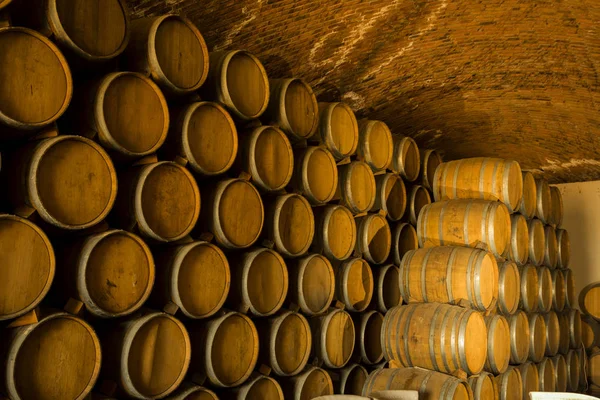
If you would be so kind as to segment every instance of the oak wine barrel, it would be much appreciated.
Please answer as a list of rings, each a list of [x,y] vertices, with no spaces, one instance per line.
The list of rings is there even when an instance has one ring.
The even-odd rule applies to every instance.
[[[550,224],[558,228],[562,223],[563,219],[563,202],[562,195],[559,188],[555,186],[550,186],[551,199],[551,203]]]
[[[523,265],[527,263],[529,256],[529,238],[528,225],[526,219],[520,214],[516,213],[511,215],[511,234],[509,244],[505,254],[509,260],[513,261],[518,265]]]
[[[383,354],[380,337],[381,337],[384,316],[377,311],[372,310],[361,314],[357,317],[355,322],[356,338],[355,350],[362,364],[372,365],[380,362],[383,358]]]
[[[351,156],[355,154],[357,150],[359,141],[359,134],[358,123],[352,109],[346,104],[341,102],[337,103],[326,103],[318,102],[319,112],[319,116],[318,135],[319,139],[338,161]]]
[[[558,353],[560,342],[560,323],[557,315],[554,311],[550,311],[543,315],[544,320],[546,329],[546,342],[545,355],[549,357],[553,357]]]
[[[528,220],[532,218],[535,214],[537,201],[537,192],[535,179],[531,173],[527,171],[522,171],[523,191],[523,196],[521,202],[517,211],[524,215]]]
[[[573,273],[570,269],[567,268],[562,271],[564,277],[565,285],[565,308],[576,308],[578,301],[575,294],[575,285]],[[600,312],[597,314],[600,315]]]
[[[341,261],[346,259],[351,256],[354,251],[357,239],[357,231],[355,219],[350,211],[345,207],[341,205],[329,205],[322,207],[314,208],[315,226],[315,234],[311,249],[316,252],[322,253],[329,259]]]
[[[499,389],[493,375],[487,372],[482,372],[478,375],[469,377],[467,381],[474,394],[474,399],[479,400],[498,400],[498,391]]]
[[[374,172],[386,170],[392,162],[393,152],[393,143],[391,131],[384,122],[375,120],[362,120],[358,122],[359,134],[359,140],[357,150],[358,156],[372,168]]]
[[[569,340],[570,348],[575,349],[580,348],[582,344],[581,335],[581,314],[579,310],[575,309],[571,309],[566,312],[568,318],[569,334]]]
[[[526,362],[518,366],[519,371],[521,375],[523,388],[523,393],[522,400],[530,400],[530,392],[536,392],[540,390],[539,375],[537,365],[531,362]]]
[[[399,287],[399,268],[393,264],[389,264],[376,268],[373,272],[375,283],[375,295],[376,307],[380,312],[385,314],[391,308],[402,304],[403,301]]]
[[[294,152],[294,169],[292,177],[289,183],[292,188],[300,193],[313,205],[320,205],[329,202],[335,196],[338,185],[338,172],[335,160],[329,151],[325,148],[317,146],[309,146],[309,147],[298,149]]]
[[[597,320],[600,320],[600,282],[593,282],[584,287],[581,291],[578,298],[579,302],[579,306],[583,314],[589,315]],[[575,305],[569,302],[571,307]],[[567,283],[567,289],[569,286]]]
[[[405,219],[409,221],[413,226],[417,225],[418,218],[420,213],[423,208],[431,203],[431,198],[428,190],[420,185],[413,185],[410,189],[408,193],[408,201]]]
[[[578,390],[581,392],[585,391],[587,387],[588,389],[587,372],[589,371],[590,365],[589,361],[588,356],[585,349],[581,348],[575,351],[576,352],[580,361],[580,368],[579,383]]]
[[[511,366],[504,373],[499,375],[495,378],[499,389],[499,400],[513,400],[521,398],[523,391],[523,383],[522,379],[521,374],[518,368]]]
[[[255,377],[251,378],[243,385],[232,390],[230,394],[235,395],[234,400],[252,400],[256,399],[273,400],[284,400],[284,395],[280,384],[274,379],[268,376],[257,374]]]
[[[506,319],[500,315],[491,315],[484,318],[485,319],[487,330],[487,359],[485,365],[485,370],[492,373],[497,374],[505,372],[508,367],[510,359],[510,340],[511,338],[509,325]]]
[[[532,265],[528,264],[519,268],[520,274],[520,300],[519,304],[520,308],[528,312],[534,312],[538,310],[540,287],[537,268]]]
[[[579,378],[581,371],[581,366],[579,357],[577,351],[572,349],[566,354],[565,359],[567,366],[567,377],[568,375],[567,384],[567,389],[570,391],[576,391],[579,386]],[[592,378],[592,384],[594,381]],[[591,373],[591,367],[590,370]]]
[[[286,400],[301,400],[312,399],[319,396],[328,395],[333,395],[334,392],[333,383],[329,374],[324,370],[318,367],[313,367],[308,369],[304,372],[296,376],[283,379],[280,381],[283,391]]]
[[[528,221],[529,243],[529,262],[534,265],[539,266],[544,262],[545,250],[545,244],[546,242],[544,226],[542,222],[539,219],[535,218]]]
[[[334,297],[335,289],[335,275],[330,262],[323,256],[319,254],[311,254],[292,261],[288,263],[289,279],[289,288],[288,295],[290,301],[299,306],[301,311],[307,315],[317,315],[326,312],[330,305]]]
[[[567,388],[567,377],[568,379],[567,371],[567,367],[566,362],[563,355],[559,354],[552,358],[551,359],[554,369],[555,382],[556,382],[555,388],[549,388],[548,392],[549,391],[566,392]]]
[[[545,228],[545,235],[544,256],[544,260],[543,264],[549,268],[554,269],[556,266],[557,262],[558,244],[555,231],[553,227],[548,224]]]
[[[342,368],[348,363],[353,353],[355,346],[355,327],[351,317],[347,312],[340,309],[334,309],[324,315],[320,316],[311,317],[310,323],[312,334],[312,354],[317,358],[322,361],[325,366],[329,368]]]
[[[374,211],[382,210],[386,212],[387,218],[391,221],[398,221],[404,216],[407,205],[407,194],[405,185],[399,175],[392,173],[386,173],[375,177],[376,187],[376,196],[374,205],[372,209]]]
[[[552,306],[553,292],[552,277],[551,273],[549,269],[543,266],[537,268],[538,278],[538,303],[537,312],[545,313],[551,310]]]
[[[390,169],[398,174],[408,182],[413,182],[417,180],[420,170],[420,156],[418,147],[415,141],[410,137],[399,135],[393,135],[393,157],[390,165]]]
[[[3,8],[8,6],[12,1],[13,0],[4,0],[0,1],[0,10],[3,9]]]
[[[543,223],[549,223],[551,215],[551,208],[552,204],[551,193],[550,188],[547,181],[543,178],[536,178],[536,207],[535,217],[539,218]]]
[[[170,396],[165,399],[170,400],[219,400],[218,396],[211,390],[207,388],[194,384],[190,382],[183,382]],[[94,396],[91,400],[95,400]]]
[[[539,380],[539,387],[540,391],[545,392],[552,392],[556,390],[557,383],[556,380],[556,373],[554,365],[551,359],[547,358],[543,358],[537,365]]]
[[[567,313],[561,313],[557,315],[559,322],[560,335],[559,340],[559,353],[566,355],[570,348],[570,340],[569,323],[569,319]]]
[[[588,315],[581,315],[581,328],[582,344],[586,350],[590,350],[599,345],[600,343],[600,323],[590,316]]]
[[[350,259],[333,268],[336,273],[335,281],[336,285],[335,296],[337,300],[343,303],[348,311],[361,312],[367,308],[371,301],[374,289],[374,281],[371,268],[367,262],[359,258],[350,258]]]
[[[341,199],[340,203],[346,207],[354,214],[364,213],[370,211],[374,206],[377,193],[375,178],[372,171],[368,165],[361,161],[354,161],[349,164],[338,166],[338,189]]]
[[[519,310],[514,314],[508,317],[507,317],[509,324],[511,338],[510,342],[511,354],[510,364],[520,364],[526,362],[529,352],[531,338],[529,320],[526,313],[520,310]]]
[[[588,360],[588,366],[587,375],[590,382],[595,385],[600,386],[600,350],[597,348],[590,353]]]
[[[563,229],[556,229],[557,249],[557,268],[568,268],[571,255],[571,248],[569,236],[567,230]]]
[[[266,237],[274,243],[274,248],[285,257],[297,257],[306,253],[312,244],[315,231],[315,225],[313,212],[309,202],[303,196],[296,194],[285,194],[275,198],[274,200],[266,204],[266,209],[265,228]]]
[[[360,253],[369,263],[377,265],[382,264],[387,260],[391,250],[391,231],[386,218],[379,214],[367,214],[366,216],[357,218],[356,222],[357,226],[357,239],[355,247],[356,251]]]
[[[340,370],[336,371],[339,375],[339,381],[335,383],[336,387],[335,388],[336,393],[351,395],[361,395],[363,390],[364,385],[369,375],[365,367],[359,364],[350,364]]]
[[[419,244],[416,229],[411,224],[407,223],[399,222],[392,227],[392,246],[389,259],[388,261],[396,265],[400,265],[405,254],[411,250],[415,250],[419,248]]]
[[[533,313],[529,315],[529,322],[530,342],[528,360],[539,363],[544,357],[546,346],[546,326],[542,314]]]
[[[498,311],[502,314],[506,316],[514,314],[518,308],[520,297],[520,276],[518,267],[513,261],[506,261],[498,264],[499,275],[498,284]]]
[[[427,189],[427,190],[432,191],[433,187],[435,172],[438,166],[442,163],[442,159],[440,155],[437,150],[425,149],[420,149],[420,174],[419,183]]]
[[[555,311],[561,312],[565,308],[566,298],[566,291],[564,277],[563,273],[560,269],[556,269],[551,272],[552,278],[552,304]]]

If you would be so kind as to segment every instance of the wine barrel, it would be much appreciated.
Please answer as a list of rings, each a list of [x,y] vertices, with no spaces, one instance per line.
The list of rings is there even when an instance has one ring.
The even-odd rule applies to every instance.
[[[105,76],[94,86],[94,90],[89,93],[89,99],[85,106],[84,112],[86,116],[86,129],[96,134],[99,141],[105,148],[125,157],[139,157],[154,153],[162,146],[166,139],[170,121],[169,111],[166,100],[159,88],[151,79],[139,73],[129,72],[114,72]]]
[[[249,378],[257,363],[259,350],[259,339],[255,325],[247,316],[236,312],[228,312],[221,316],[207,321],[195,322],[188,325],[191,334],[193,355],[192,364],[197,372],[206,376],[211,385],[218,387],[233,387],[241,385]]]
[[[581,348],[576,350],[578,357],[580,361],[580,368],[579,383],[578,390],[581,392],[585,391],[587,387],[588,389],[587,373],[589,370],[589,366],[588,357],[585,349]]]
[[[555,368],[551,359],[547,358],[543,358],[537,365],[538,372],[539,378],[539,387],[540,391],[545,392],[555,392],[557,384],[556,379],[556,373]]]
[[[56,263],[53,247],[47,236],[38,226],[27,220],[16,216],[5,214],[0,214],[0,265],[3,265],[0,269],[0,321],[16,318],[32,310],[41,302],[48,292],[54,279]]]
[[[322,253],[330,259],[341,261],[346,259],[351,256],[354,250],[357,239],[357,232],[356,223],[352,214],[346,207],[339,205],[329,205],[314,209],[315,225],[316,229],[311,249],[316,252]]]
[[[410,189],[408,193],[408,206],[406,219],[415,227],[420,213],[423,208],[431,203],[431,198],[429,193],[423,186],[419,185],[413,185]]]
[[[509,260],[513,261],[518,265],[523,265],[527,263],[529,256],[529,238],[528,225],[526,219],[520,214],[516,213],[511,215],[511,237],[505,254]]]
[[[0,72],[0,123],[22,130],[31,130],[38,129],[55,121],[65,112],[71,100],[73,89],[72,76],[66,60],[58,48],[47,38],[32,30],[20,27],[0,28],[0,64],[2,68]]]
[[[385,314],[391,308],[402,304],[402,300],[401,293],[399,289],[399,268],[392,264],[387,264],[387,265],[376,268],[373,272],[375,283],[375,291],[376,307],[380,312]]]
[[[529,320],[527,316],[524,312],[519,310],[514,314],[508,317],[511,338],[510,343],[511,353],[510,364],[520,364],[526,362],[529,352],[531,338]]]
[[[372,210],[375,211],[381,210],[385,211],[389,220],[394,221],[400,220],[405,214],[407,203],[407,194],[405,186],[402,180],[397,174],[391,173],[375,176],[376,188],[376,193],[375,202]]]
[[[315,229],[314,216],[309,202],[303,197],[297,194],[285,194],[275,198],[274,200],[266,205],[266,219],[265,221],[267,238],[274,243],[274,248],[282,255],[288,257],[297,257],[306,253],[313,241]]]
[[[328,373],[322,369],[317,367],[313,367],[294,377],[287,378],[281,380],[281,384],[285,399],[290,400],[301,400],[312,399],[318,396],[327,395],[333,395],[334,391],[333,387],[333,383]]]
[[[420,211],[417,227],[417,231],[420,247],[427,247],[449,245],[457,245],[474,247],[482,244],[487,246],[491,252],[498,256],[504,253],[510,239],[510,216],[507,209],[502,203],[482,200],[450,200],[448,201],[436,202],[426,206]]]
[[[539,373],[536,364],[530,362],[526,362],[518,366],[519,371],[521,375],[523,388],[523,393],[522,400],[530,400],[530,392],[536,392],[540,390]]]
[[[551,199],[551,203],[550,224],[558,228],[562,223],[563,219],[563,202],[562,195],[559,188],[555,186],[550,186]]]
[[[374,172],[383,171],[387,169],[392,161],[393,151],[393,143],[391,131],[384,122],[375,120],[362,120],[358,122],[359,134],[359,140],[357,150],[358,156],[371,167]]]
[[[562,312],[565,307],[566,299],[566,292],[565,285],[564,276],[561,270],[556,269],[551,272],[552,278],[552,305],[555,311]]]
[[[544,260],[543,264],[548,267],[552,269],[556,267],[557,261],[558,245],[555,231],[553,227],[548,224],[545,228],[545,235],[544,256]]]
[[[186,168],[174,162],[161,161],[132,168],[125,173],[119,176],[119,193],[115,210],[115,222],[129,229],[136,226],[142,236],[158,242],[170,242],[178,240],[189,234],[196,224],[200,213],[200,193],[195,179]]]
[[[279,191],[286,187],[291,180],[294,166],[294,160],[292,148],[289,140],[285,134],[278,128],[274,126],[260,126],[244,134],[239,154],[241,168],[250,174],[252,181],[257,187],[269,192]]]
[[[571,248],[569,236],[567,230],[563,229],[556,229],[557,249],[557,268],[568,268],[571,255]]]
[[[569,332],[569,340],[570,348],[575,349],[580,348],[582,344],[581,335],[581,315],[578,309],[571,309],[566,312],[568,318]]]
[[[570,269],[566,269],[562,271],[564,277],[565,285],[565,308],[577,308],[577,299],[575,295],[575,284],[573,274]],[[600,312],[597,314],[600,315]],[[580,307],[582,310],[584,309]],[[584,313],[585,315],[585,310]]]
[[[552,306],[553,293],[552,276],[549,269],[543,266],[537,268],[538,278],[538,306],[537,311],[545,313],[551,310]]]
[[[420,170],[420,156],[418,147],[413,138],[401,135],[393,135],[393,155],[392,162],[390,165],[390,169],[395,172],[400,174],[401,177],[408,182],[414,182],[418,178]]]
[[[363,390],[364,384],[367,379],[369,374],[365,368],[365,367],[359,364],[351,364],[340,370],[336,371],[339,375],[339,381],[335,382],[335,392],[337,393],[349,395],[361,395]]]
[[[263,115],[263,119],[268,123],[273,123],[278,126],[287,134],[291,141],[297,141],[309,139],[315,134],[319,121],[319,111],[316,97],[312,89],[303,79],[297,78],[290,78],[286,79],[269,79],[270,96],[268,106]]]
[[[3,8],[8,6],[12,1],[13,0],[4,0],[0,1],[0,10],[3,9]]]
[[[103,379],[115,382],[119,385],[120,396],[141,399],[166,397],[177,388],[187,373],[191,355],[190,337],[183,324],[171,315],[159,312],[150,312],[145,315],[135,315],[120,323],[117,328],[110,330],[102,340],[102,346],[104,350],[105,362],[102,371]]]
[[[584,287],[581,291],[579,295],[579,306],[582,312],[583,313],[592,317],[596,319],[596,320],[600,320],[600,282],[593,282]],[[573,305],[571,302],[570,304],[572,307]],[[567,283],[567,289],[569,286]]]
[[[340,204],[346,206],[353,214],[357,214],[367,212],[371,210],[375,203],[376,193],[376,185],[374,176],[372,171],[366,163],[359,161],[355,161],[338,167],[339,178],[338,181],[338,188],[341,198]]]
[[[551,207],[552,203],[551,194],[550,188],[547,181],[542,178],[536,178],[536,208],[535,217],[539,218],[543,223],[549,223],[551,215]]]
[[[527,171],[522,171],[523,191],[523,195],[522,200],[517,211],[524,215],[527,219],[531,219],[535,214],[537,198],[537,192],[535,179],[531,173]]]
[[[259,359],[262,364],[267,365],[277,376],[291,376],[300,373],[305,367],[311,352],[312,343],[310,326],[305,317],[298,313],[289,311],[285,311],[277,316],[268,319],[256,320],[256,327],[260,338],[259,353]]]
[[[232,283],[227,302],[228,307],[244,312],[247,310],[250,314],[257,316],[268,316],[277,312],[282,306],[286,298],[288,290],[288,273],[286,265],[282,257],[276,251],[266,248],[257,248],[242,254],[239,260],[231,263],[232,277]]]
[[[199,30],[190,20],[181,15],[165,15],[136,19],[131,22],[131,34],[130,43],[125,52],[126,65],[129,70],[141,72],[150,77],[165,91],[174,95],[180,95],[190,93],[198,89],[205,81],[209,73],[209,56],[206,44]],[[220,65],[216,61],[213,73],[212,53],[210,69],[212,82],[222,83],[218,75]],[[224,97],[217,100],[227,105]],[[227,79],[222,81],[230,83]]]
[[[330,263],[325,257],[319,254],[311,254],[288,263],[289,277],[289,290],[288,295],[290,301],[299,306],[301,311],[307,315],[316,315],[326,312],[333,299],[335,291],[335,277],[334,272]]]
[[[382,346],[386,361],[395,360],[406,366],[415,366],[448,373],[461,369],[472,375],[479,373],[483,368],[486,360],[488,340],[484,317],[478,312],[451,305],[436,303],[425,303],[423,304],[410,304],[393,308],[385,315],[382,331]]]
[[[461,247],[445,246],[409,251],[400,263],[399,276],[400,294],[407,303],[437,302],[455,304],[465,302],[470,307],[481,311],[485,311],[495,306],[498,295],[498,268],[495,258],[489,253],[482,250]]]
[[[368,396],[376,392],[383,390],[415,390],[419,392],[419,398],[431,400],[473,400],[473,393],[467,382],[449,375],[438,372],[417,368],[400,368],[398,369],[377,369],[370,374],[364,386],[363,392],[363,396]]]
[[[485,370],[496,374],[504,373],[508,367],[510,359],[510,328],[506,319],[500,315],[491,315],[484,318],[485,319],[487,330],[487,359],[485,365]]]
[[[565,357],[565,359],[567,366],[567,373],[568,377],[567,382],[567,389],[570,391],[576,391],[579,386],[579,376],[581,372],[580,369],[580,362],[579,357],[576,350],[570,350]],[[591,381],[593,384],[595,380],[592,377]],[[590,370],[591,373],[591,367]]]
[[[318,105],[320,118],[318,128],[318,135],[320,140],[331,153],[336,160],[341,160],[351,156],[356,153],[359,141],[359,134],[358,123],[352,110],[346,103],[324,103],[320,102]]]
[[[247,248],[256,242],[262,230],[264,218],[264,210],[262,201],[258,191],[252,184],[241,178],[220,181],[213,187],[207,188],[205,205],[202,209],[201,221],[204,228],[214,234],[216,242],[221,246],[228,249]]]
[[[391,247],[391,231],[386,218],[378,214],[368,214],[368,215],[358,218],[356,222],[357,226],[357,239],[355,249],[358,252],[369,262],[376,265],[383,264],[387,259],[390,253]]]
[[[383,353],[380,339],[382,331],[382,326],[384,318],[382,314],[377,311],[372,310],[359,315],[355,321],[356,333],[356,344],[355,350],[362,364],[372,365],[380,362],[383,358]]]
[[[555,356],[558,352],[560,343],[560,323],[557,315],[554,311],[550,311],[543,315],[544,320],[546,329],[546,342],[545,355],[551,357]]]
[[[392,246],[388,262],[398,265],[400,265],[405,254],[411,250],[415,250],[419,248],[417,233],[414,227],[408,223],[397,223],[392,228]]]
[[[374,289],[374,281],[372,272],[368,263],[362,259],[358,258],[352,258],[335,267],[336,275],[335,281],[336,285],[335,295],[336,299],[344,304],[347,310],[355,312],[362,312],[367,308],[371,301]]]
[[[238,133],[233,120],[224,107],[214,102],[203,101],[192,103],[184,107],[173,116],[166,147],[171,157],[179,156],[187,160],[189,168],[201,176],[213,176],[225,173],[231,168],[238,152]]]
[[[588,315],[581,315],[581,328],[582,344],[586,350],[591,350],[600,343],[600,323]]]
[[[421,149],[420,152],[420,164],[419,183],[423,186],[429,191],[433,191],[433,184],[434,180],[435,172],[438,166],[442,163],[442,159],[440,155],[437,150]]]
[[[90,393],[98,377],[102,357],[98,337],[89,324],[74,316],[63,313],[54,313],[41,318],[39,322],[5,331],[1,340],[3,353],[0,368],[3,390],[12,399],[84,399]],[[61,363],[57,369],[57,359]]]
[[[499,400],[513,400],[522,398],[523,388],[523,383],[520,371],[516,367],[510,366],[505,373],[499,375],[495,378],[499,389]]]
[[[560,335],[559,342],[559,352],[564,355],[568,353],[570,346],[569,320],[567,313],[561,313],[557,315],[559,322]]]
[[[539,266],[544,262],[545,250],[545,243],[546,243],[544,227],[543,223],[538,219],[535,218],[528,221],[529,243],[529,262],[534,265]]]
[[[522,173],[519,165],[516,161],[493,158],[478,157],[446,162],[440,164],[435,173],[433,184],[433,193],[436,201],[452,199],[469,199],[473,198],[486,200],[501,201],[507,206],[510,212],[516,211],[522,198],[523,190]]]
[[[537,269],[533,266],[529,264],[519,268],[520,273],[520,299],[519,304],[520,308],[528,312],[534,312],[538,310],[539,297],[540,287]]]
[[[518,268],[514,262],[507,261],[500,263],[498,266],[499,274],[498,285],[499,283],[498,294],[498,311],[502,314],[506,316],[514,314],[518,308],[520,297],[520,276]]]
[[[342,368],[348,363],[353,353],[355,346],[355,326],[349,314],[342,310],[338,309],[335,309],[322,316],[311,317],[310,322],[312,334],[312,354],[324,363],[327,368]]]
[[[529,317],[530,344],[529,349],[528,360],[539,363],[544,357],[546,346],[546,327],[543,316],[540,314],[530,314]]]
[[[329,202],[335,195],[338,185],[338,172],[335,160],[331,154],[326,148],[315,146],[310,146],[302,149],[297,149],[294,155],[294,169],[290,185],[293,189],[300,193],[313,205],[320,205]]]
[[[274,378],[267,376],[258,374],[254,377],[248,380],[248,382],[241,386],[232,390],[231,394],[235,396],[234,400],[251,400],[255,399],[276,400],[284,400],[284,395],[280,385]]]
[[[590,382],[595,385],[600,386],[600,349],[596,349],[590,353],[588,360],[588,368],[587,375]]]
[[[498,389],[497,383],[493,375],[487,372],[482,372],[478,375],[469,377],[467,381],[474,394],[474,399],[479,400],[498,400]]]
[[[190,382],[183,382],[176,391],[166,398],[168,400],[219,400],[218,396],[211,390],[201,386],[199,386]],[[91,400],[96,400],[93,396]]]
[[[87,236],[83,242],[74,248],[72,257],[68,257],[63,262],[61,277],[66,284],[68,295],[83,302],[88,312],[96,317],[109,318],[124,316],[130,314],[140,308],[148,298],[153,288],[155,279],[155,263],[149,248],[140,237],[134,234],[120,230],[109,230]]]
[[[550,388],[546,391],[566,392],[567,388],[567,367],[566,362],[563,356],[559,354],[551,359],[554,369],[554,373],[556,385],[555,388]]]

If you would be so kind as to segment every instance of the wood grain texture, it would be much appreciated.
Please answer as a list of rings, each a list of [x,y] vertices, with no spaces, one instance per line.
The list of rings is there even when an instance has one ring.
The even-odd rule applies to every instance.
[[[326,103],[322,102],[318,104],[319,108],[320,121],[318,128],[318,135],[319,139],[333,155],[336,160],[340,160],[355,154],[359,143],[358,123],[352,110],[346,103]]]
[[[529,262],[534,265],[538,266],[542,264],[544,260],[545,250],[545,243],[546,243],[544,226],[540,219],[535,218],[528,221],[529,243]]]
[[[324,313],[329,307],[334,297],[335,289],[335,277],[333,269],[328,259],[319,254],[311,254],[288,263],[289,275],[289,300],[300,307],[301,311],[306,315],[314,315]]]
[[[372,168],[374,172],[385,170],[391,164],[393,153],[393,142],[391,132],[385,123],[381,121],[371,120],[362,120],[358,122],[359,130],[359,144],[357,150],[357,154]]]
[[[377,308],[380,312],[385,314],[391,308],[402,304],[403,300],[399,286],[399,268],[392,264],[388,264],[375,269],[373,272],[375,283],[375,292],[374,294]]]
[[[537,311],[541,313],[545,313],[549,311],[552,307],[553,289],[551,271],[547,268],[542,266],[537,268],[538,278],[538,304]]]
[[[508,261],[498,264],[499,275],[498,284],[498,312],[506,316],[511,315],[516,311],[519,305],[521,290],[521,280],[518,266],[513,262]]]
[[[579,383],[579,378],[581,371],[581,366],[578,354],[576,350],[570,350],[565,357],[565,360],[567,364],[567,373],[568,377],[567,382],[567,389],[571,391],[577,390]]]
[[[477,376],[469,377],[468,382],[473,392],[474,397],[481,400],[497,400],[498,394],[498,390],[497,383],[491,373],[483,372]]]
[[[522,171],[523,191],[523,195],[519,207],[518,211],[524,216],[528,219],[530,219],[534,216],[536,208],[537,200],[537,191],[535,179],[532,173],[528,171]]]
[[[547,336],[546,335],[546,327],[543,316],[540,314],[530,314],[529,317],[530,344],[528,358],[531,361],[538,363],[543,359],[545,352]]]
[[[315,223],[315,236],[311,248],[313,251],[321,253],[330,259],[339,261],[344,260],[351,256],[354,250],[357,238],[357,231],[355,219],[352,214],[346,207],[339,205],[329,205],[314,209]]]
[[[523,388],[523,383],[519,369],[511,366],[506,372],[496,377],[496,381],[499,389],[499,400],[505,400],[518,399],[522,396]]]
[[[437,150],[425,149],[420,149],[420,167],[419,178],[418,182],[423,186],[430,191],[434,190],[433,189],[433,184],[437,168],[442,162],[442,158]]]
[[[283,379],[281,381],[285,397],[285,399],[296,400],[310,400],[320,396],[331,395],[334,393],[334,389],[332,380],[329,374],[324,370],[318,367],[313,367],[304,372],[294,377]]]
[[[520,310],[518,310],[515,314],[511,315],[508,319],[511,337],[511,364],[520,364],[526,362],[529,352],[531,338],[530,337],[530,331],[529,320],[526,313]]]
[[[356,312],[361,312],[365,310],[371,301],[374,289],[374,282],[371,268],[365,260],[358,258],[350,258],[350,259],[334,267],[336,274],[335,280],[336,284],[335,296],[337,300],[343,303],[348,310]]]
[[[240,387],[233,390],[233,394],[236,395],[235,400],[250,400],[254,399],[277,400],[284,400],[284,395],[280,385],[274,378],[262,375],[258,375]]]
[[[368,373],[365,367],[359,364],[350,364],[339,371],[340,379],[339,386],[334,389],[342,394],[361,396],[363,388],[369,374]]]
[[[320,205],[330,201],[335,195],[338,184],[338,172],[335,160],[330,152],[326,148],[315,146],[309,146],[303,149],[301,148],[294,150],[294,169],[292,178],[289,185],[295,190],[302,194],[313,205]]]
[[[355,161],[349,164],[338,166],[338,189],[341,199],[340,203],[349,209],[354,214],[369,212],[374,205],[376,196],[376,185],[374,176],[372,171],[366,163],[359,161]]]
[[[546,328],[546,344],[545,355],[549,357],[555,356],[558,352],[560,341],[560,325],[559,320],[555,312],[551,311],[543,315]]]
[[[353,353],[355,346],[355,327],[351,317],[347,312],[339,309],[335,309],[323,316],[311,317],[310,322],[313,339],[312,354],[324,363],[327,368],[342,368],[348,363]]]
[[[296,194],[285,194],[277,197],[267,205],[266,222],[266,237],[275,243],[275,249],[285,257],[297,257],[306,253],[312,243],[315,230],[315,225],[313,212],[309,202],[303,196]]]
[[[563,355],[558,355],[551,358],[552,363],[553,365],[555,382],[555,386],[554,391],[561,392],[566,392],[567,388],[567,381],[568,375],[567,366]],[[551,387],[549,391],[553,390]]]
[[[529,398],[529,393],[539,391],[539,379],[538,370],[536,364],[530,362],[526,362],[518,366],[518,368],[522,378],[523,390],[523,399]]]
[[[370,263],[376,265],[383,264],[387,259],[390,253],[391,247],[391,231],[386,218],[378,214],[369,214],[364,217],[357,218],[357,240],[355,249]]]
[[[396,224],[392,227],[392,248],[390,253],[390,257],[388,261],[399,266],[402,260],[402,259],[407,252],[419,248],[417,233],[414,227],[408,223],[401,222]]]
[[[404,216],[408,202],[406,188],[403,181],[397,174],[387,173],[388,174],[378,175],[375,177],[376,187],[376,196],[374,205],[372,209],[374,211],[382,210],[386,212],[386,217],[391,221],[398,221]]]
[[[399,135],[393,135],[393,157],[391,167],[392,171],[399,173],[407,182],[413,182],[418,178],[421,164],[419,149],[415,141],[410,137]]]
[[[529,233],[526,219],[521,215],[516,213],[511,215],[511,235],[509,244],[505,253],[508,259],[513,261],[518,265],[524,265],[529,260]]]

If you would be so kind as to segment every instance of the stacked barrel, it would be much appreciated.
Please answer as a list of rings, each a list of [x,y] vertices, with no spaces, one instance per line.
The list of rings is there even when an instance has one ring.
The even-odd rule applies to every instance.
[[[582,347],[583,349],[579,354],[582,364],[581,377],[582,375],[582,385],[587,385],[589,393],[595,396],[600,396],[600,282],[593,282],[584,287],[578,296],[579,306],[582,313],[581,322]]]

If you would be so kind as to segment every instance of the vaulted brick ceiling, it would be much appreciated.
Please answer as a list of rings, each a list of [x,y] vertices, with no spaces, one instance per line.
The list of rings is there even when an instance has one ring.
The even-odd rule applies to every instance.
[[[600,180],[600,1],[589,0],[297,0],[127,0],[135,18],[169,12],[184,13],[197,24],[211,49],[247,49],[260,57],[271,77],[299,76],[312,84],[322,100],[341,99],[349,103],[360,117],[384,120],[395,133],[413,136],[420,146],[441,149],[446,159],[474,156],[496,156],[514,158],[526,169],[532,169],[554,182]]]

